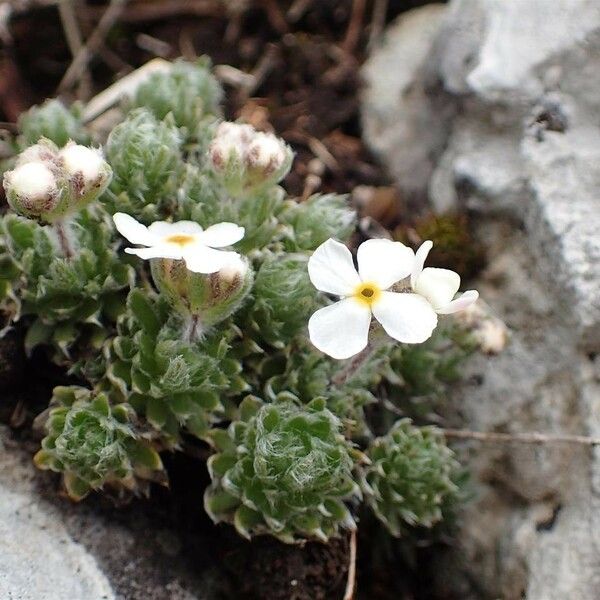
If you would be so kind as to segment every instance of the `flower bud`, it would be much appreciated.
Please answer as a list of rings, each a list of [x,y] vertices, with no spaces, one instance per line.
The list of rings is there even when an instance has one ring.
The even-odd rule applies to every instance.
[[[59,153],[65,173],[69,181],[72,195],[73,207],[81,208],[96,198],[106,189],[112,177],[112,170],[103,157],[101,150],[90,148],[70,142]]]
[[[54,173],[45,163],[34,161],[19,165],[13,170],[5,173],[3,183],[9,205],[16,212],[30,218],[51,221],[53,213],[62,205],[61,199],[62,193]]]
[[[236,197],[277,183],[286,175],[290,168],[293,156],[291,149],[281,140],[272,134],[259,132],[249,125],[227,122],[223,122],[218,127],[214,138],[209,148],[209,163],[213,171],[227,191]]]
[[[50,223],[63,219],[66,215],[78,211],[101,194],[109,183],[112,173],[110,167],[103,159],[100,151],[81,146],[71,142],[60,151],[51,140],[44,139],[23,151],[17,158],[15,169],[5,173],[3,182],[9,204],[14,211],[26,217]]]
[[[54,143],[46,139],[41,139],[39,142],[27,148],[17,156],[16,166],[20,166],[32,162],[41,162],[45,164],[54,171],[57,171],[59,163],[58,156],[58,149]]]
[[[181,260],[163,259],[153,259],[150,264],[154,282],[161,293],[178,312],[190,320],[194,330],[190,336],[191,339],[203,332],[208,328],[220,322],[235,312],[241,305],[251,288],[253,280],[253,272],[246,259],[232,253],[232,257],[229,263],[216,273],[208,274],[195,273],[187,269],[185,262]]]

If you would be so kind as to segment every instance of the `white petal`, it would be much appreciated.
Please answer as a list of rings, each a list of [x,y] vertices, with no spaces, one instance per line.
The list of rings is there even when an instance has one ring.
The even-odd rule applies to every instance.
[[[422,343],[430,337],[437,324],[437,315],[428,302],[422,297],[416,294],[387,292],[382,293],[381,298],[372,305],[373,314],[392,338],[404,343]]]
[[[133,254],[143,259],[159,258],[178,259],[183,259],[182,249],[179,245],[171,244],[158,244],[148,248],[126,248],[125,252],[129,254]]]
[[[209,274],[214,273],[231,264],[239,256],[236,252],[216,250],[200,244],[195,244],[184,249],[184,257],[187,268],[191,271],[198,273]]]
[[[424,264],[429,253],[433,246],[433,242],[429,241],[424,241],[418,249],[415,255],[415,260],[412,271],[411,276],[411,287],[415,290],[415,285],[418,277],[423,270]]]
[[[351,298],[347,298],[318,310],[309,319],[308,327],[310,340],[319,350],[336,359],[346,359],[360,352],[367,346],[371,312],[367,306]]]
[[[475,290],[470,290],[463,293],[462,295],[445,306],[437,310],[438,314],[451,314],[462,310],[466,308],[475,302],[479,298],[479,293]]]
[[[346,246],[330,238],[318,247],[309,259],[308,264],[308,270],[311,281],[318,290],[340,296],[351,295],[357,287],[361,284],[361,280],[354,266],[351,253]]]
[[[373,282],[385,290],[410,274],[414,263],[414,251],[403,244],[386,239],[371,239],[362,243],[358,249],[357,258],[359,274],[363,282]]]
[[[429,267],[424,269],[418,277],[413,290],[426,298],[436,310],[444,307],[450,303],[454,297],[460,286],[460,276],[455,272],[447,269],[433,268]]]
[[[179,234],[188,235],[197,235],[203,231],[202,227],[197,223],[193,221],[181,221],[173,223],[162,221],[158,221],[151,224],[148,228],[149,231],[157,236],[162,238]]]
[[[117,213],[113,215],[113,220],[119,233],[129,240],[131,243],[151,246],[157,241],[157,237],[150,232],[148,228],[129,215],[124,213]]]
[[[172,228],[173,228],[173,224],[169,222],[163,221],[157,221],[149,225],[148,230],[149,231],[158,238],[164,238],[175,233]]]
[[[245,229],[233,223],[223,222],[211,226],[206,229],[198,239],[203,244],[214,248],[218,248],[231,245],[237,242],[243,238],[245,233]]]

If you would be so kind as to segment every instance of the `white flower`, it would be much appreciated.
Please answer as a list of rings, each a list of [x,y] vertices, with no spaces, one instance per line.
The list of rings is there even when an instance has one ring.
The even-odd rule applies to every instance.
[[[249,269],[248,261],[244,259],[236,253],[230,253],[234,255],[223,265],[219,271],[219,279],[226,282],[231,282],[237,279],[241,280],[245,277]]]
[[[370,324],[373,315],[391,337],[403,343],[420,343],[429,338],[437,324],[437,315],[428,301],[419,294],[388,291],[393,285],[411,274],[415,259],[414,252],[403,244],[384,239],[373,239],[362,243],[357,252],[358,273],[353,264],[352,256],[347,247],[331,238],[317,248],[308,263],[309,276],[315,287],[321,291],[341,297],[341,301],[316,311],[309,320],[309,333],[312,343],[320,350],[336,359],[349,358],[367,347]]]
[[[479,295],[477,291],[473,290],[466,291],[459,298],[452,300],[460,287],[460,276],[454,271],[438,268],[423,268],[426,258],[434,244],[430,241],[426,241],[419,248],[416,253],[414,264],[411,274],[411,287],[413,291],[425,298],[437,314],[451,314],[466,308],[477,300]]]
[[[152,223],[148,228],[129,215],[117,212],[113,217],[117,230],[132,243],[147,246],[143,248],[125,248],[126,253],[134,254],[144,259],[161,258],[184,260],[188,269],[193,272],[208,274],[217,272],[224,267],[228,267],[240,257],[236,252],[216,249],[234,244],[243,238],[245,229],[233,223],[224,222],[210,226],[205,230],[194,221],[182,221],[171,223],[161,221]]]
[[[437,324],[437,314],[449,314],[467,307],[478,298],[478,293],[472,290],[453,300],[460,285],[460,278],[457,273],[445,269],[423,268],[425,260],[433,244],[426,241],[416,253],[401,243],[383,239],[373,239],[362,243],[357,252],[358,273],[354,266],[350,251],[341,243],[330,238],[316,250],[308,261],[309,278],[318,290],[341,297],[341,301],[316,311],[309,320],[309,337],[317,348],[336,359],[349,358],[367,347],[372,315],[376,318],[389,336],[403,343],[422,343],[430,337]],[[410,276],[410,285],[400,285],[400,291],[392,291],[394,284]]]

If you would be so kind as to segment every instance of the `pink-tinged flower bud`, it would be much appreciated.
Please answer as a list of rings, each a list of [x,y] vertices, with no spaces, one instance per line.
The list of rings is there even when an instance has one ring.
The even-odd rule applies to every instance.
[[[290,148],[281,140],[272,134],[259,132],[249,125],[226,122],[219,125],[208,152],[210,166],[219,180],[229,193],[235,196],[242,196],[278,183],[288,172],[292,162],[293,154]]]
[[[14,170],[6,172],[4,178],[4,185],[9,203],[12,209],[26,217],[48,223],[56,222],[79,210],[95,199],[105,190],[112,176],[112,170],[104,160],[100,151],[70,142],[61,150],[50,140],[43,139],[26,149],[18,156]]]
[[[41,162],[55,170],[58,168],[58,148],[49,140],[43,139],[36,144],[29,147],[19,154],[17,158],[16,167],[30,162]]]
[[[60,207],[62,192],[56,177],[52,170],[44,163],[36,161],[22,164],[11,171],[5,172],[3,183],[9,205],[16,212],[29,218],[50,222],[56,210]]]
[[[161,258],[151,260],[152,277],[160,292],[178,312],[185,317],[187,327],[193,329],[190,339],[199,336],[210,327],[224,320],[239,308],[252,287],[253,279],[253,272],[246,259],[232,252],[231,260],[218,271],[210,274],[203,274],[190,271],[183,260],[177,260]]]
[[[95,149],[69,142],[59,153],[63,168],[70,185],[74,203],[80,208],[99,196],[107,187],[112,177],[112,171],[99,149]]]

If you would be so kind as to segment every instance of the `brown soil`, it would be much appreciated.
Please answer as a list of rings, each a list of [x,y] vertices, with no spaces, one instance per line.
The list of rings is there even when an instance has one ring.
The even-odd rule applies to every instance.
[[[227,14],[216,0],[182,2],[159,0],[130,0],[128,7],[110,31],[100,51],[95,54],[80,84],[72,86],[60,95],[66,100],[86,99],[123,74],[159,55],[171,59],[182,54],[189,58],[207,53],[216,65],[231,65],[243,71],[258,74],[255,87],[249,92],[240,86],[225,84],[227,95],[226,117],[243,119],[260,128],[272,128],[292,145],[297,154],[294,168],[285,183],[290,193],[300,196],[307,190],[307,174],[316,174],[315,190],[348,193],[357,185],[379,186],[386,182],[386,177],[361,140],[359,116],[360,65],[365,59],[368,42],[377,40],[377,20],[371,2],[365,2],[364,14],[360,15],[361,0],[315,0],[300,2],[266,0],[245,2],[230,0],[225,5],[248,5],[237,17],[233,8]],[[61,79],[70,64],[71,57],[56,7],[38,7],[13,16],[10,29],[11,38],[0,55],[0,120],[15,121],[22,110],[56,94]],[[104,2],[88,2],[86,8],[79,11],[79,26],[84,37],[91,31],[102,13]],[[426,2],[422,0],[390,0],[384,22],[389,22],[403,11]],[[289,13],[292,5],[307,5],[303,12]]]

